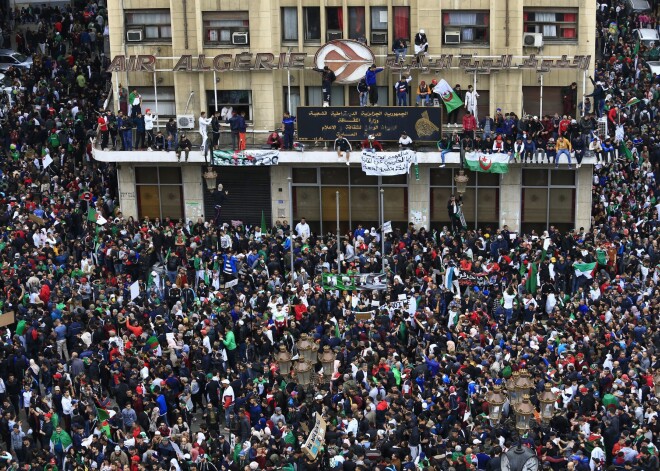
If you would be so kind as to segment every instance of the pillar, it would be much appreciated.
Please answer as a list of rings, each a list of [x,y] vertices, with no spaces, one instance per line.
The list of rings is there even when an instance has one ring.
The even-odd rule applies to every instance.
[[[272,217],[271,226],[278,218],[281,222],[284,218],[293,224],[293,216],[290,211],[288,184],[288,178],[291,174],[291,167],[282,165],[270,166],[271,178],[271,213]]]
[[[577,228],[584,227],[587,231],[591,226],[592,192],[593,166],[589,165],[584,165],[576,170],[576,206],[575,227]]]
[[[182,179],[184,191],[184,215],[186,219],[190,218],[193,222],[197,222],[198,217],[204,218],[204,202],[205,182],[202,181],[202,173],[200,167],[196,165],[185,165],[181,167],[182,171]]]
[[[118,184],[120,201],[119,202],[122,213],[125,218],[132,217],[137,220],[138,216],[135,181],[135,170],[133,165],[118,165],[117,175],[118,173]]]
[[[520,231],[521,225],[521,196],[522,174],[522,169],[517,166],[509,166],[509,172],[501,175],[500,186],[500,227],[508,225],[510,230],[514,232]]]
[[[416,179],[414,167],[410,174],[408,186],[408,195],[409,221],[414,223],[416,229],[424,227],[428,230],[430,227],[430,220],[431,216],[429,211],[430,205],[430,167],[426,166],[419,166],[419,180]]]

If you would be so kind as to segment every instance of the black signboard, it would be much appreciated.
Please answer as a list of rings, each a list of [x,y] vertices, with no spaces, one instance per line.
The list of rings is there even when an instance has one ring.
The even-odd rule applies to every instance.
[[[342,132],[347,139],[354,141],[362,141],[370,134],[380,141],[398,141],[402,132],[406,131],[414,142],[435,142],[441,139],[441,116],[442,108],[438,107],[297,107],[298,140],[314,140],[335,141],[338,132]]]

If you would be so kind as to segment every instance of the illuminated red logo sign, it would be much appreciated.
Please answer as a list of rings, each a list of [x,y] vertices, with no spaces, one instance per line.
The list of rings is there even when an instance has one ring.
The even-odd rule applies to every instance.
[[[356,83],[364,76],[370,65],[375,64],[375,56],[369,47],[355,40],[333,40],[322,46],[317,52],[314,59],[315,67],[322,68],[327,65],[336,74],[336,82],[342,84]]]

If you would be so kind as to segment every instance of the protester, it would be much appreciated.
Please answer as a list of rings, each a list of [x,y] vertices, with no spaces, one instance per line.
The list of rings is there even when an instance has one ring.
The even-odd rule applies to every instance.
[[[579,166],[584,148],[599,155],[592,184],[592,224],[590,228],[513,232],[505,225],[468,229],[461,196],[449,198],[446,219],[401,228],[361,224],[343,234],[318,234],[307,221],[250,227],[223,222],[219,207],[235,203],[221,184],[213,195],[217,208],[215,220],[127,219],[119,208],[117,166],[92,160],[92,145],[103,146],[114,121],[122,148],[132,150],[133,120],[124,113],[100,115],[108,60],[89,44],[89,29],[108,22],[103,8],[92,2],[76,2],[62,10],[49,6],[27,6],[13,14],[18,26],[38,20],[44,37],[27,29],[21,47],[38,53],[30,71],[8,70],[8,74],[28,84],[8,113],[2,162],[0,226],[1,320],[16,318],[1,328],[0,399],[0,468],[60,470],[111,469],[190,471],[263,469],[500,470],[503,454],[519,443],[535,451],[543,469],[622,469],[658,471],[658,399],[655,393],[659,346],[657,285],[660,274],[658,178],[660,155],[658,80],[645,69],[644,60],[655,50],[643,44],[635,51],[631,30],[657,21],[655,14],[638,15],[605,3],[598,9],[599,51],[595,82],[612,96],[595,96],[594,109],[610,116],[615,127],[602,136],[587,116],[573,124],[574,99],[566,99],[566,126],[546,116],[540,121],[498,113],[489,130],[526,159],[539,152],[549,159],[574,151]],[[517,433],[514,406],[506,401],[499,422],[489,416],[490,392],[520,376],[529,376],[531,402],[539,407],[538,394],[550,389],[554,414],[548,424],[535,414],[527,433]],[[312,347],[311,384],[302,386],[300,373],[285,373],[283,357],[296,361]],[[315,459],[302,449],[319,416],[327,423],[326,438]],[[493,149],[480,132],[440,143],[438,148]],[[46,66],[59,27],[70,58],[54,71]],[[191,142],[168,124],[167,148],[188,153]],[[94,76],[83,90],[68,86],[76,76],[72,66],[89,68]],[[138,118],[141,100],[134,89],[127,101]],[[338,135],[339,157],[349,157],[350,143]],[[54,158],[48,169],[30,159],[45,154]],[[164,149],[164,135],[157,133],[155,148]]]

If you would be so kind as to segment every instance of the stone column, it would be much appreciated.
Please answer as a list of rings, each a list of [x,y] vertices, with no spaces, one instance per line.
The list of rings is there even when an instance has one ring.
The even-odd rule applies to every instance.
[[[135,181],[135,169],[134,165],[120,164],[117,171],[118,179],[119,195],[120,199],[119,204],[124,218],[132,217],[137,220],[138,216]]]
[[[199,166],[195,165],[185,165],[181,167],[182,173],[182,178],[184,193],[184,218],[189,218],[195,223],[199,217],[204,218],[204,196],[206,189],[206,185],[202,178],[202,172]]]
[[[592,189],[593,166],[589,165],[584,165],[576,170],[576,196],[575,227],[578,229],[583,226],[587,231],[591,226]]]
[[[430,227],[430,166],[419,166],[419,180],[416,180],[414,167],[411,170],[408,186],[408,195],[409,221],[414,223],[416,229],[424,227],[428,230]]]
[[[500,227],[508,225],[510,230],[516,232],[520,231],[521,225],[521,198],[522,168],[515,166],[510,166],[508,173],[502,174],[500,184]]]

